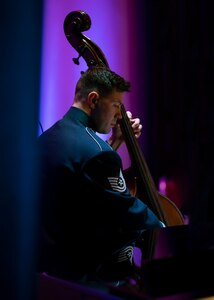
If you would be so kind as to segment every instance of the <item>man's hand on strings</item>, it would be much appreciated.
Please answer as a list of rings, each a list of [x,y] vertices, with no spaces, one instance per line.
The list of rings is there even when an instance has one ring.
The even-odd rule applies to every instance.
[[[141,136],[142,130],[142,124],[140,123],[140,119],[138,118],[132,118],[132,113],[129,111],[127,111],[127,115],[132,125],[132,127],[134,131],[135,137],[138,138]]]
[[[117,150],[122,143],[125,142],[125,137],[124,137],[120,127],[120,126],[119,122],[112,130],[112,133],[108,140],[108,142],[112,147],[115,150]],[[142,130],[142,125],[139,118],[132,118],[132,114],[130,111],[126,111],[127,115],[131,123],[131,125],[134,131],[135,137],[138,138],[141,136]]]

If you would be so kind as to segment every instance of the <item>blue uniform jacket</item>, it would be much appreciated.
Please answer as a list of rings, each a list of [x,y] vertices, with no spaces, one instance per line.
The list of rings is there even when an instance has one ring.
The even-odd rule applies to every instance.
[[[159,221],[156,217],[141,200],[131,195],[125,183],[122,171],[122,161],[118,154],[103,140],[93,131],[93,125],[88,115],[80,109],[72,107],[65,116],[42,134],[39,138],[39,151],[41,162],[41,219],[43,236],[41,261],[42,269],[57,274],[61,273],[68,277],[80,277],[86,273],[94,270],[111,255],[136,240],[144,230],[161,226]]]

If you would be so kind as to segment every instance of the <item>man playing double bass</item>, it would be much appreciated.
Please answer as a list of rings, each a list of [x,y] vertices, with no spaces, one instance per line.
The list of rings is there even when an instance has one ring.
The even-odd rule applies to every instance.
[[[41,180],[40,198],[41,202],[41,249],[39,270],[60,278],[68,279],[89,284],[95,281],[98,285],[108,283],[119,285],[127,278],[133,275],[135,269],[133,263],[133,249],[136,240],[140,238],[145,230],[164,227],[162,223],[152,211],[139,199],[131,194],[125,182],[122,170],[122,162],[116,150],[124,140],[118,121],[121,119],[121,108],[124,93],[130,91],[130,83],[116,73],[105,67],[92,67],[83,73],[77,83],[73,104],[61,120],[57,121],[54,125],[41,134],[38,139],[40,160]],[[131,113],[127,113],[136,137],[140,137],[142,126],[138,118],[132,118]],[[112,130],[112,134],[107,142],[100,138],[96,133],[106,134]]]

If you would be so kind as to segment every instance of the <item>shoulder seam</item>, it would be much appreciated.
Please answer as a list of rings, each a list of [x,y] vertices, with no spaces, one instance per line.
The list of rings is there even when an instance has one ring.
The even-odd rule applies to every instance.
[[[90,133],[90,128],[86,127],[86,129],[85,127],[86,131],[89,135],[95,142],[97,144],[101,151],[103,151],[103,149],[101,145],[97,139]],[[112,151],[112,147],[107,143],[106,143],[109,147]]]

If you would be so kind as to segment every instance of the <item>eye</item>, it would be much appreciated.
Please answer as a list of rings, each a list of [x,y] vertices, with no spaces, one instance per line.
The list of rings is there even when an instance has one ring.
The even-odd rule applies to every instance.
[[[115,108],[121,109],[121,103],[118,102],[114,102],[113,105]]]

